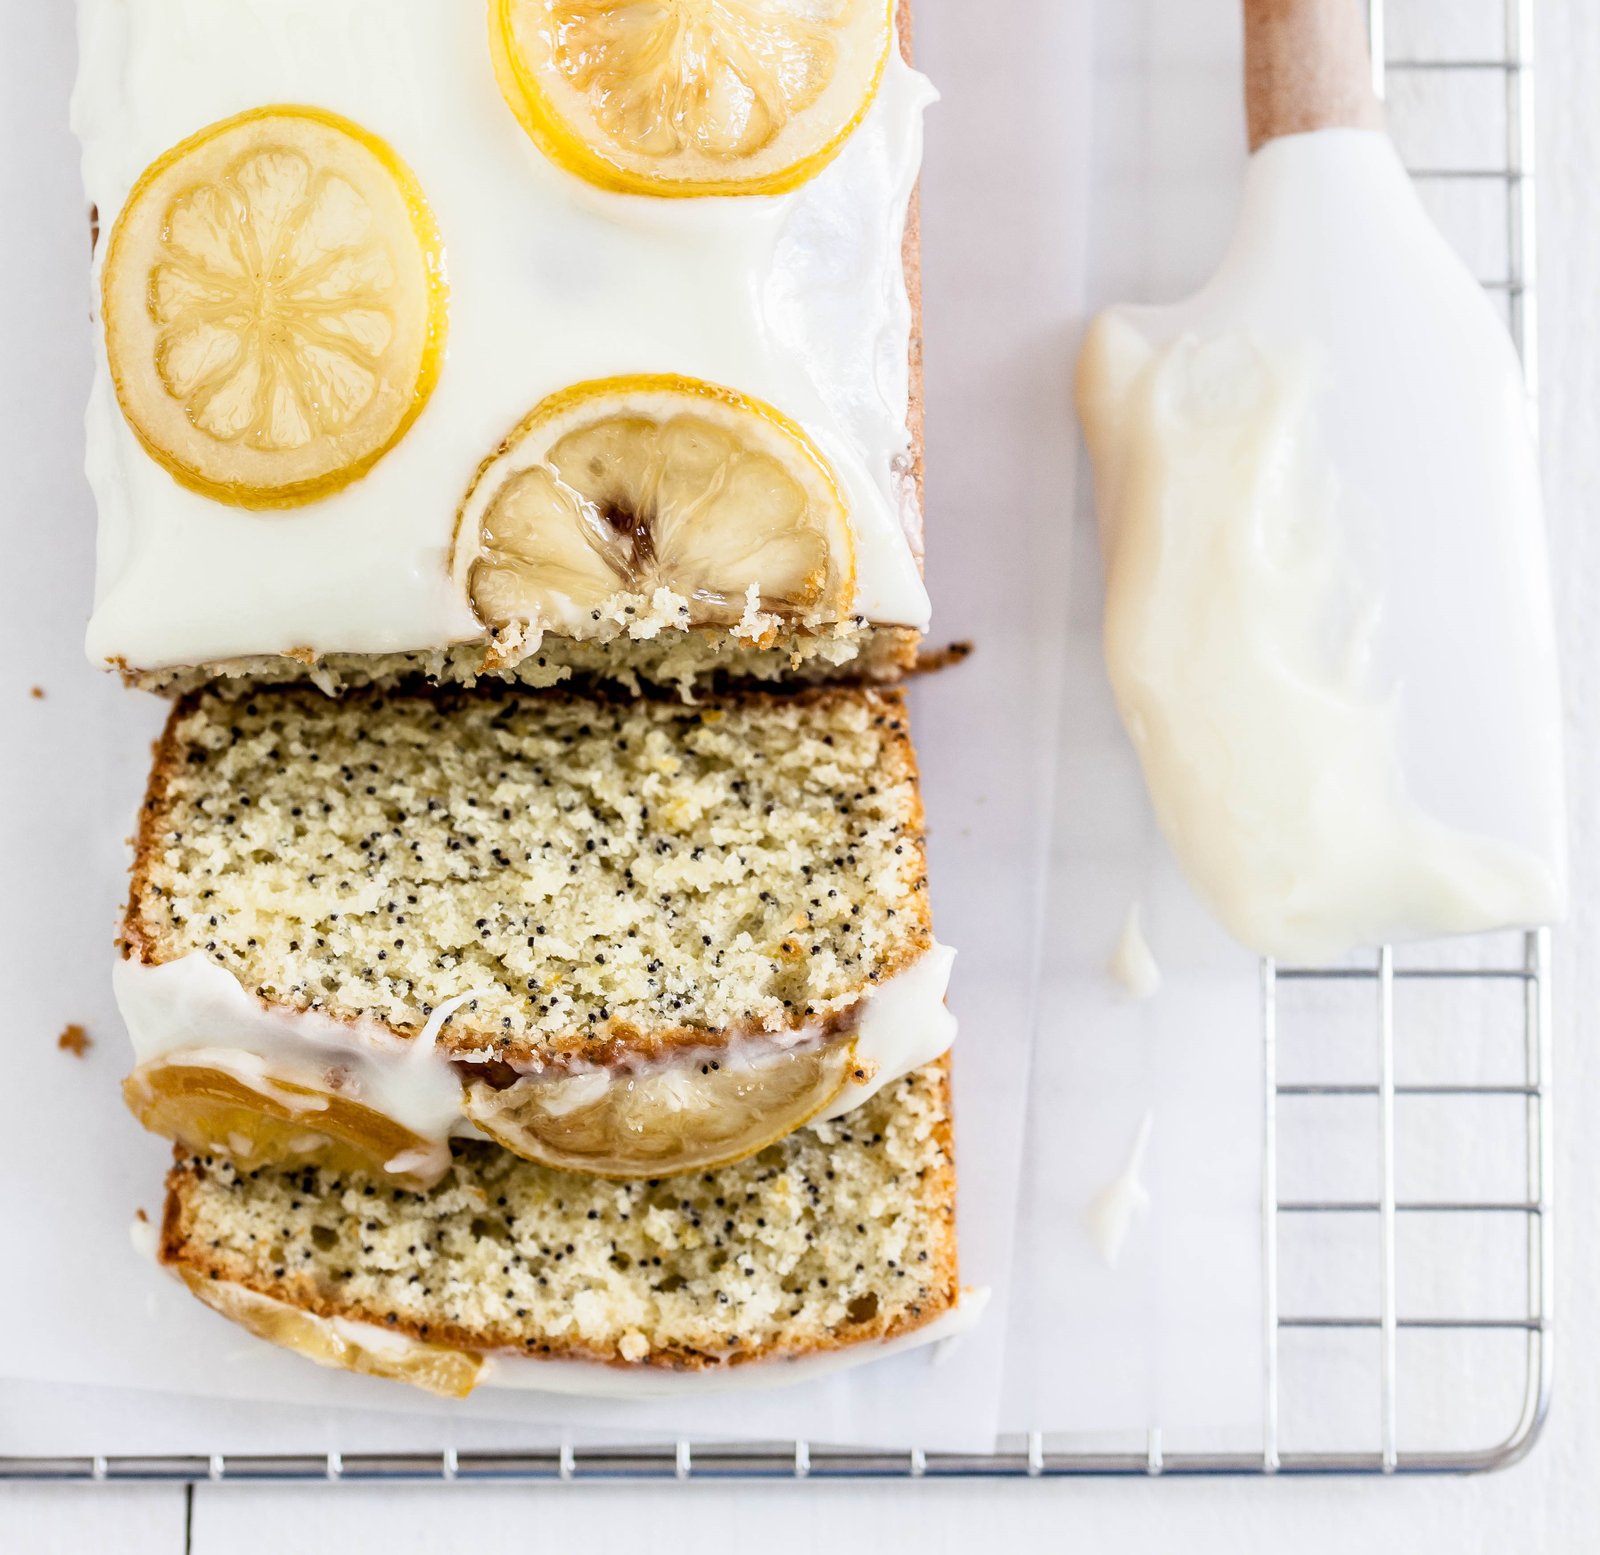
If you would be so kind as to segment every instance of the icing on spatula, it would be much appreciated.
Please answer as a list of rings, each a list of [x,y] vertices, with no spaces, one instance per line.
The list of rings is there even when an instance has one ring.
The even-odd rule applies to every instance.
[[[1562,913],[1565,887],[1560,710],[1535,446],[1518,361],[1490,302],[1428,220],[1382,126],[1356,0],[1246,0],[1246,80],[1252,153],[1236,235],[1219,272],[1197,295],[1172,307],[1113,307],[1094,321],[1079,366],[1079,405],[1095,469],[1107,583],[1105,646],[1112,685],[1162,827],[1186,872],[1236,938],[1262,953],[1307,962],[1379,942],[1544,922]]]

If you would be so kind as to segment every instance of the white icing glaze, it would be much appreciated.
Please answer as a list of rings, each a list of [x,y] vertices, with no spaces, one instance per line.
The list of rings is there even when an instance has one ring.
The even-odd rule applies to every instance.
[[[263,1003],[207,956],[197,951],[158,966],[120,958],[112,971],[114,991],[140,1066],[156,1059],[217,1068],[270,1095],[273,1079],[332,1090],[388,1117],[429,1143],[430,1152],[389,1162],[390,1170],[405,1171],[439,1163],[450,1136],[481,1137],[461,1113],[462,1082],[436,1041],[446,1020],[481,991],[470,989],[439,1004],[416,1039],[405,1039],[372,1020],[344,1021],[319,1011],[300,1011]],[[870,1072],[868,1080],[850,1084],[824,1116],[833,1118],[862,1104],[883,1087],[942,1054],[954,1039],[956,1022],[943,1001],[955,952],[935,943],[917,961],[867,994],[857,1030],[857,1058]],[[315,1103],[295,1097],[300,1109],[314,1114]]]
[[[1147,1112],[1142,1119],[1127,1161],[1121,1171],[1092,1200],[1085,1217],[1086,1227],[1106,1267],[1115,1269],[1135,1217],[1147,1212],[1151,1204],[1150,1194],[1140,1180],[1154,1116]]]
[[[1368,131],[1326,131],[1273,141],[1252,159],[1237,239],[1215,281],[1174,308],[1114,308],[1094,324],[1080,366],[1080,403],[1095,465],[1107,572],[1106,653],[1113,686],[1163,829],[1185,869],[1236,937],[1262,954],[1319,961],[1365,943],[1545,922],[1563,912],[1565,874],[1560,711],[1535,453],[1514,355],[1483,294],[1426,219],[1387,138]]]
[[[837,1118],[861,1105],[884,1086],[943,1055],[954,1042],[958,1023],[944,1002],[956,951],[936,942],[908,968],[876,987],[868,998],[857,1032],[857,1058],[876,1068],[866,1081],[847,1084],[837,1101],[822,1114],[823,1119]]]
[[[1118,942],[1108,963],[1107,972],[1134,1000],[1150,999],[1161,987],[1161,972],[1153,953],[1143,933],[1140,920],[1140,904],[1136,901],[1130,905],[1120,932]]]
[[[120,958],[113,969],[113,990],[140,1065],[155,1059],[218,1068],[255,1087],[270,1091],[270,1076],[322,1088],[336,1075],[339,1093],[390,1118],[422,1138],[442,1146],[461,1117],[461,1084],[436,1047],[436,1038],[449,1014],[473,996],[471,990],[438,1006],[420,1037],[409,1041],[373,1021],[343,1021],[315,1011],[301,1012],[266,1004],[250,994],[233,976],[198,952],[158,966]]]
[[[722,382],[774,403],[808,430],[840,476],[858,534],[856,613],[881,623],[927,626],[928,604],[907,534],[916,530],[915,494],[906,468],[909,314],[898,240],[921,158],[921,115],[933,91],[893,53],[875,103],[836,161],[800,190],[779,197],[661,200],[599,192],[544,160],[503,102],[490,65],[483,5],[453,0],[285,0],[217,5],[211,0],[79,0],[80,68],[72,109],[88,196],[109,225],[144,166],[196,130],[240,111],[275,102],[313,103],[345,114],[387,139],[418,175],[444,233],[451,288],[447,359],[433,400],[400,445],[352,487],[304,508],[265,516],[221,505],[178,486],[139,446],[117,408],[101,346],[88,415],[88,471],[100,511],[96,605],[86,644],[91,658],[155,668],[308,646],[322,652],[383,652],[439,646],[481,635],[446,566],[456,513],[479,463],[544,395],[583,379],[628,372],[670,372]]]
[[[159,1261],[159,1246],[160,1238],[158,1228],[146,1217],[141,1213],[134,1216],[129,1223],[129,1234],[131,1243],[136,1254],[154,1261]]]

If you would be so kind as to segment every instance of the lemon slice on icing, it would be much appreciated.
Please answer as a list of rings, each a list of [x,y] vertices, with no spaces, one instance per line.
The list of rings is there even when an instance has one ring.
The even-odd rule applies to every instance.
[[[851,1037],[817,1046],[741,1059],[736,1054],[710,1059],[702,1053],[637,1073],[602,1071],[525,1077],[500,1091],[479,1080],[468,1084],[463,1111],[485,1134],[519,1156],[556,1169],[620,1179],[654,1178],[726,1165],[756,1153],[810,1121],[839,1096],[855,1071],[855,1040]]]
[[[313,108],[281,106],[254,110],[205,129],[155,162],[137,182],[112,232],[103,275],[103,319],[111,375],[124,416],[148,452],[181,482],[222,502],[258,510],[315,501],[361,476],[401,438],[427,401],[438,375],[446,322],[442,245],[422,191],[410,171],[383,141],[347,120]]]
[[[245,1172],[266,1165],[309,1165],[381,1175],[405,1187],[424,1188],[436,1182],[450,1163],[449,1148],[431,1143],[382,1114],[348,1099],[275,1078],[265,1080],[263,1089],[216,1067],[157,1059],[137,1068],[122,1085],[125,1102],[144,1127],[177,1143],[191,1153],[221,1155]]]
[[[843,499],[827,463],[802,430],[770,406],[730,390],[689,378],[637,376],[584,383],[541,402],[479,471],[458,519],[453,568],[481,621],[496,630],[520,624],[581,637],[629,597],[651,602],[662,588],[679,601],[673,623],[683,625],[737,624],[750,608],[792,620],[836,619],[848,613],[854,594],[854,548]]]
[[[662,195],[777,193],[803,184],[833,158],[867,112],[878,88],[893,39],[893,0],[490,0],[491,47],[503,94],[531,137],[552,160],[599,186],[626,192]]]

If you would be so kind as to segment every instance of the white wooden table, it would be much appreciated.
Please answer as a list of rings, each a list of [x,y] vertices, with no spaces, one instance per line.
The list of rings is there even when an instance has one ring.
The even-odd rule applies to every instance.
[[[1458,1481],[1128,1482],[407,1488],[0,1488],[0,1550],[7,1555],[117,1551],[121,1555],[281,1555],[285,1551],[370,1551],[580,1547],[585,1553],[758,1546],[769,1552],[850,1549],[1148,1549],[1345,1551],[1365,1545],[1414,1551],[1530,1550],[1573,1553],[1600,1548],[1600,1481],[1593,1464],[1600,1433],[1600,1340],[1596,1340],[1593,1295],[1600,1284],[1600,1149],[1588,1102],[1600,1094],[1600,1054],[1581,1013],[1600,1008],[1600,535],[1600,231],[1592,196],[1600,174],[1600,8],[1589,0],[1546,0],[1539,15],[1544,426],[1547,486],[1566,667],[1576,890],[1574,919],[1558,940],[1559,1185],[1561,1190],[1558,1388],[1547,1434],[1524,1464],[1496,1476]]]

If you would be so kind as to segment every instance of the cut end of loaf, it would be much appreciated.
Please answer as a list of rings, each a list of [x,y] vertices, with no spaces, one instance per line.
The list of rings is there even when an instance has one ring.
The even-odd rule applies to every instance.
[[[579,1360],[619,1367],[705,1371],[816,1354],[900,1337],[950,1311],[958,1299],[951,1126],[946,1065],[941,1062],[904,1078],[843,1119],[803,1129],[748,1161],[706,1173],[624,1185],[549,1171],[487,1146],[458,1144],[451,1174],[430,1192],[409,1192],[359,1176],[272,1167],[244,1174],[217,1159],[181,1158],[170,1175],[160,1258],[211,1306],[325,1364],[386,1374],[449,1394],[472,1387],[482,1357]],[[421,1350],[365,1340],[370,1328],[417,1342]],[[294,1314],[322,1320],[309,1330]]]

